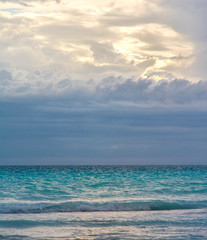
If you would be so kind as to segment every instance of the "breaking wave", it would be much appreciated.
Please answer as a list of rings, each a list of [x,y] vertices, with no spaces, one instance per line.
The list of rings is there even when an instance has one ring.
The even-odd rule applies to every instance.
[[[183,202],[185,201],[173,202],[158,201],[144,202],[139,201],[133,202],[98,202],[76,201],[69,201],[71,202],[55,203],[36,203],[32,204],[20,203],[17,204],[13,203],[8,203],[0,204],[0,213],[8,214],[9,213],[38,213],[71,212],[93,212],[114,211],[159,211],[163,210],[196,209],[207,208],[207,201],[193,202]]]

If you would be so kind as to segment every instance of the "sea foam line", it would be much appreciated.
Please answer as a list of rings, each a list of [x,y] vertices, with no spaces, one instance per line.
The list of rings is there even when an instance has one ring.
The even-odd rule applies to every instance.
[[[190,209],[196,209],[207,208],[207,201],[192,202],[186,201],[169,202],[163,201],[159,201],[152,201],[146,202],[148,201],[118,202],[117,201],[111,202],[97,202],[79,201],[59,203],[40,203],[26,204],[22,203],[20,204],[8,203],[0,204],[0,213],[38,213],[61,212],[86,212],[117,211],[156,211],[167,210]]]

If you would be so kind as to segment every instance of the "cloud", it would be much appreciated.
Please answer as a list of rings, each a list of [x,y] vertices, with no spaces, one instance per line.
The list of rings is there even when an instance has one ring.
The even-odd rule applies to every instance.
[[[127,77],[135,76],[142,77],[146,73],[163,71],[170,72],[179,78],[199,81],[201,79],[205,80],[206,72],[205,64],[206,38],[205,22],[206,18],[205,11],[207,4],[201,0],[196,4],[192,1],[173,1],[154,0],[149,2],[145,0],[137,1],[130,0],[130,3],[125,1],[95,1],[91,0],[86,2],[81,0],[68,3],[67,1],[25,1],[1,1],[0,22],[0,49],[1,53],[0,64],[9,71],[11,67],[16,68],[20,71],[42,71],[43,68],[48,70],[53,66],[57,67],[61,66],[63,72],[67,72],[70,77],[75,79],[79,78],[101,78],[112,75],[118,76],[119,72]]]
[[[0,92],[1,127],[3,135],[1,146],[3,150],[0,154],[1,163],[10,164],[32,164],[37,163],[82,164],[96,163],[115,164],[204,164],[206,160],[206,106],[207,102],[206,59],[207,46],[206,15],[207,5],[206,0],[173,0],[127,0],[104,1],[98,0],[55,1],[43,0],[16,0],[0,0]]]
[[[119,63],[127,64],[126,59],[121,54],[116,52],[112,44],[110,43],[103,43],[103,44],[95,42],[92,42],[91,45],[90,50],[92,51],[93,55],[94,61],[100,63],[115,64],[113,63],[121,64]]]
[[[1,81],[12,80],[12,76],[11,73],[5,70],[1,70],[0,73],[0,79]]]
[[[101,93],[105,92],[103,95],[105,99],[109,99],[119,101],[126,101],[137,103],[159,103],[168,104],[172,103],[179,104],[189,104],[194,102],[207,101],[207,82],[203,81],[198,82],[193,84],[186,80],[182,80],[177,79],[170,81],[163,80],[156,82],[152,80],[144,79],[140,79],[136,82],[130,79],[120,84],[115,85],[113,88],[105,88],[101,89]]]
[[[111,103],[126,104],[139,104],[143,105],[160,104],[168,106],[173,104],[178,105],[187,105],[194,104],[202,106],[207,102],[207,81],[192,82],[184,79],[176,79],[173,75],[164,73],[166,72],[151,73],[145,76],[145,78],[126,78],[123,76],[110,76],[100,79],[84,79],[80,80],[71,78],[67,73],[54,67],[49,70],[51,71],[35,71],[30,73],[17,71],[13,73],[3,70],[0,71],[0,88],[2,93],[1,100],[28,98],[32,97],[40,98],[44,97],[49,98],[69,99],[73,102],[91,102],[111,104]]]
[[[206,146],[206,126],[207,116],[206,111],[195,109],[164,108],[160,107],[152,107],[145,108],[134,106],[125,106],[87,105],[86,102],[72,105],[70,100],[56,99],[32,99],[22,102],[2,102],[0,106],[1,114],[0,118],[1,128],[3,123],[2,139],[1,143],[2,149],[0,156],[1,164],[98,164],[205,164],[207,151]]]
[[[1,0],[0,2],[6,3],[6,2],[10,3],[11,2],[23,5],[24,6],[30,5],[27,3],[33,3],[40,2],[42,3],[50,1],[55,1],[53,2],[59,3],[62,1],[60,0]]]

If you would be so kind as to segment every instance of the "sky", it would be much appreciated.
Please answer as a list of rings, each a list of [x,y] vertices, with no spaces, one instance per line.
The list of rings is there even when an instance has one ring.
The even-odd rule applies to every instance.
[[[0,146],[0,165],[74,164],[207,164],[207,31],[206,27],[207,17],[207,0],[199,0],[100,0],[0,0]]]

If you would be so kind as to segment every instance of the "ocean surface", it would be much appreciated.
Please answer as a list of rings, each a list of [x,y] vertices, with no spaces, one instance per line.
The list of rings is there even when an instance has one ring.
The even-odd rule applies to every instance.
[[[121,239],[193,239],[207,239],[207,166],[0,166],[0,239],[11,240],[42,240],[53,239],[57,240],[74,239],[106,239],[110,240]]]

